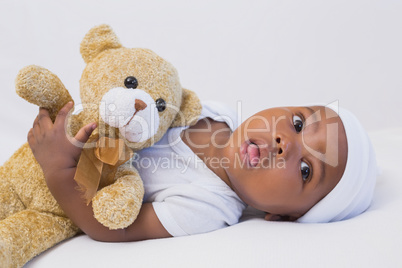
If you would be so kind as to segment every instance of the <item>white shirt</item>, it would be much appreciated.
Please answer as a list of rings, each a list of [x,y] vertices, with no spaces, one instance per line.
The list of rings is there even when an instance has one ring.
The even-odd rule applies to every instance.
[[[181,132],[188,127],[178,127],[169,129],[159,142],[150,147],[137,152],[133,160],[133,164],[138,170],[144,183],[145,191],[144,202],[152,202],[156,215],[166,230],[173,236],[180,236],[208,232],[237,223],[246,205],[229,186],[207,167],[205,163],[184,143],[180,137]],[[203,107],[200,118],[208,117],[214,120],[227,123],[232,131],[238,126],[235,112],[219,102],[202,102]]]

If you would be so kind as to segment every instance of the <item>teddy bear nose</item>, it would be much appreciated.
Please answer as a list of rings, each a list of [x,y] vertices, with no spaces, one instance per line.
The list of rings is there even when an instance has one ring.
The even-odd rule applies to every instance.
[[[144,110],[147,106],[147,104],[141,100],[140,99],[136,99],[135,101],[135,105],[134,106],[136,111]]]

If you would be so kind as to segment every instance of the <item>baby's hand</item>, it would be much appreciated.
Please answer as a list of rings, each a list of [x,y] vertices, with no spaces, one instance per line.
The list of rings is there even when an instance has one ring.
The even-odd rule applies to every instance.
[[[48,110],[44,108],[40,108],[39,113],[34,122],[33,125],[28,134],[28,142],[34,156],[40,165],[46,178],[57,178],[60,172],[75,169],[77,164],[83,147],[79,147],[73,144],[74,140],[84,144],[88,139],[92,132],[96,127],[96,123],[89,124],[80,129],[74,138],[68,137],[65,128],[65,121],[69,112],[73,108],[73,103],[69,102],[58,112],[54,125],[50,118]]]

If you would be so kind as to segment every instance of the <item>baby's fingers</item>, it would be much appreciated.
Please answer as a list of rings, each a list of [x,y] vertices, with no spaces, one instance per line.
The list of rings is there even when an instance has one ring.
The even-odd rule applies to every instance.
[[[87,142],[87,141],[95,128],[97,127],[96,123],[91,123],[81,128],[75,136],[75,139],[80,142],[83,143]]]
[[[35,127],[35,125],[39,123],[39,116],[40,115],[36,116],[35,121],[34,119],[33,126],[31,127]]]
[[[36,120],[43,132],[44,131],[52,128],[53,124],[51,120],[49,115],[49,111],[46,109],[41,107],[39,110],[39,113],[37,119],[35,119],[34,125],[36,122]]]
[[[28,143],[31,149],[32,149],[35,144],[36,143],[35,138],[33,131],[33,128],[31,128],[28,133],[27,138]]]
[[[55,120],[55,127],[64,129],[65,125],[65,121],[70,111],[73,107],[74,105],[72,101],[71,101],[67,103],[58,113]]]

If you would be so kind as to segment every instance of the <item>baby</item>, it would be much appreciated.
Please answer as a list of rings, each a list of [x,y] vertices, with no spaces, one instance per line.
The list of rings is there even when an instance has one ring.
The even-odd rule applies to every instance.
[[[374,152],[366,133],[355,117],[348,111],[331,106],[287,107],[267,109],[252,116],[237,127],[236,115],[220,103],[205,102],[198,122],[192,127],[171,128],[154,146],[139,151],[133,159],[133,163],[143,179],[145,190],[144,203],[136,221],[126,229],[110,230],[99,223],[93,216],[92,207],[85,204],[74,180],[76,166],[81,150],[70,143],[64,132],[64,122],[67,114],[73,106],[70,102],[60,112],[54,124],[50,120],[47,110],[41,109],[28,136],[28,141],[37,160],[43,170],[48,187],[65,212],[81,230],[94,239],[102,241],[129,241],[204,233],[237,223],[247,205],[266,212],[265,220],[285,220],[317,223],[344,220],[362,213],[370,204],[375,183],[376,165]],[[82,128],[74,138],[84,143],[96,127],[93,123]]]

